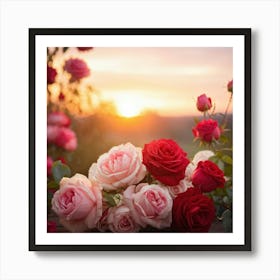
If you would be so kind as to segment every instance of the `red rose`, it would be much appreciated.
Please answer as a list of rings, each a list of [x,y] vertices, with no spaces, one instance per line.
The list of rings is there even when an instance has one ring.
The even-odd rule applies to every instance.
[[[185,171],[189,161],[187,158],[187,154],[182,150],[176,142],[170,139],[162,139],[158,140],[155,140],[144,146],[143,152],[143,163],[146,167],[153,177],[162,183],[170,186],[174,186],[178,185],[181,180],[185,177]]]
[[[77,47],[78,50],[83,51],[87,51],[93,49],[93,47]]]
[[[47,221],[47,232],[52,233],[57,231],[57,226],[55,221]]]
[[[202,112],[204,112],[208,110],[212,107],[212,103],[211,98],[209,98],[205,95],[207,94],[203,94],[201,95],[197,98],[197,102],[196,105],[198,110]]]
[[[71,81],[75,81],[81,79],[90,75],[90,70],[87,65],[83,60],[77,58],[75,59],[69,59],[65,62],[64,69],[66,71],[71,74]]]
[[[223,188],[225,183],[224,174],[222,170],[214,163],[208,160],[204,161],[200,161],[197,166],[192,175],[192,182],[193,186],[198,188],[203,192],[210,192],[216,189],[217,188]]]
[[[227,89],[229,92],[233,92],[233,80],[232,80],[230,81],[229,81],[227,85]]]
[[[199,138],[203,141],[208,142],[212,142],[213,138],[214,139],[218,140],[221,134],[221,131],[219,127],[218,126],[218,122],[212,119],[206,119],[208,120],[203,120],[198,123],[193,129],[192,131],[194,136]]]
[[[53,68],[47,65],[47,83],[50,84],[54,83],[55,81],[55,80],[57,73],[56,69]]]
[[[180,194],[175,198],[173,202],[172,215],[172,228],[177,231],[182,232],[208,232],[211,225],[215,217],[215,209],[213,201],[208,197],[202,194],[199,189],[195,188],[190,188],[185,192]]]

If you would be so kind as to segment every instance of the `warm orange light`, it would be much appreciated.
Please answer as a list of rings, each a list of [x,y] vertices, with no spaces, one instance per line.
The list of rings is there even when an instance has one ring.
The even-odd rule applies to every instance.
[[[124,94],[118,94],[115,98],[114,102],[116,106],[117,110],[117,112],[120,116],[128,118],[135,117],[141,114],[141,112],[145,109],[145,105],[143,104],[143,100],[138,96],[133,94],[126,93]]]

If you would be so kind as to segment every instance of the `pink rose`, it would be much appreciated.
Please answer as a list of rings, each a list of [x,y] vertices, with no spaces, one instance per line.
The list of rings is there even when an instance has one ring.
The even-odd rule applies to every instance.
[[[57,73],[56,69],[51,67],[47,65],[47,82],[48,84],[52,84],[56,81],[55,80]]]
[[[60,147],[64,148],[65,150],[72,151],[76,150],[77,146],[77,138],[75,132],[68,128],[62,127],[61,127],[59,131],[59,133],[55,141],[55,144]]]
[[[47,142],[51,144],[55,142],[58,136],[60,129],[60,127],[55,125],[48,125],[47,128]]]
[[[192,185],[191,181],[189,181],[188,177],[185,177],[184,179],[180,181],[178,185],[174,186],[167,186],[168,190],[170,194],[173,199],[178,195],[181,193],[185,192],[188,188],[192,187]]]
[[[69,59],[65,62],[64,69],[66,71],[72,75],[70,76],[72,76],[70,81],[74,81],[79,80],[90,75],[90,70],[87,65],[83,60],[77,58],[75,59]]]
[[[51,112],[53,113],[49,113],[47,117],[47,124],[50,125],[54,125],[67,127],[71,124],[71,120],[70,119],[65,113],[61,112]]]
[[[73,131],[69,128],[65,127],[61,127],[52,125],[48,125],[47,128],[47,139],[48,143],[52,143],[66,150],[70,151],[74,151],[77,147],[77,138],[75,132]]]
[[[47,156],[47,175],[48,177],[51,176],[52,172],[53,159],[49,156]]]
[[[94,228],[99,220],[102,214],[102,195],[100,190],[97,184],[94,184],[90,181],[85,176],[80,174],[77,174],[70,178],[63,178],[60,182],[60,186],[59,190],[55,192],[52,201],[52,208],[55,213],[60,217],[60,221],[63,226],[72,232],[82,232],[88,229]]]
[[[204,112],[208,110],[212,107],[212,103],[211,98],[209,98],[205,95],[207,94],[203,94],[201,95],[197,98],[197,102],[196,105],[198,110],[202,112]]]
[[[138,224],[136,224],[132,216],[131,210],[126,206],[122,205],[118,207],[113,207],[109,208],[107,220],[109,230],[113,232],[125,233],[134,232],[138,232],[140,228]]]
[[[119,188],[126,187],[130,185],[139,183],[146,175],[146,169],[142,162],[142,150],[129,143],[116,146],[112,148],[106,153],[102,155],[98,158],[97,163],[93,163],[89,170],[89,179],[95,181],[99,182],[102,187],[107,191],[116,190]]]
[[[123,193],[124,197],[125,204],[131,209],[132,216],[136,223],[143,227],[149,225],[159,229],[166,228],[170,226],[172,221],[172,205],[173,201],[169,193],[167,188],[162,186],[156,185],[140,184],[136,186],[134,185],[128,187]]]

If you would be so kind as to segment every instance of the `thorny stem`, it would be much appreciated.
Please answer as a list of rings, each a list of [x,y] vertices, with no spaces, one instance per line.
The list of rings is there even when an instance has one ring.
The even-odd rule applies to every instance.
[[[230,96],[225,112],[224,117],[222,123],[221,127],[222,126],[224,129],[226,126],[227,119],[229,107],[232,101],[233,93],[232,91],[230,95]]]

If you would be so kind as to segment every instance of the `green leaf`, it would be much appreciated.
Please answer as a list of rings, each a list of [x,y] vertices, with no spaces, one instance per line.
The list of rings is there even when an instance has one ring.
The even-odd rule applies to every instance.
[[[228,177],[232,177],[232,165],[226,164],[225,165],[225,166],[223,170],[224,171],[224,175]]]
[[[219,142],[223,144],[225,144],[229,142],[229,141],[228,137],[223,134],[222,134],[219,139]]]
[[[219,159],[217,156],[213,156],[208,159],[209,160],[216,164],[218,163]]]
[[[111,193],[103,191],[103,197],[105,201],[106,201],[109,206],[109,207],[113,207],[119,205],[120,201],[121,203],[122,198],[121,194],[117,193]]]
[[[222,161],[228,164],[232,165],[232,158],[231,157],[227,155],[223,155],[221,159]]]
[[[47,185],[47,188],[50,189],[58,189],[59,185],[57,182],[53,181],[49,181]]]
[[[222,215],[222,223],[224,227],[225,231],[226,232],[232,232],[232,212],[228,209],[224,211]]]
[[[55,182],[59,184],[60,180],[64,177],[70,177],[71,175],[71,171],[69,167],[65,164],[64,164],[59,160],[60,161],[55,161],[52,166],[52,174],[55,181]]]

